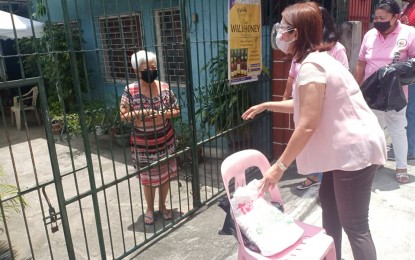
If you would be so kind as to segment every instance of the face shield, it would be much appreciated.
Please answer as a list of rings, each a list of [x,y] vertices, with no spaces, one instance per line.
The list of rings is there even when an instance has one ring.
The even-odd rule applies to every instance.
[[[279,23],[277,23],[273,25],[271,33],[271,46],[274,50],[279,49],[280,49],[277,44],[282,34],[286,32],[290,32],[294,30],[294,28],[293,28],[288,25],[283,25]],[[278,35],[278,39],[277,37]]]

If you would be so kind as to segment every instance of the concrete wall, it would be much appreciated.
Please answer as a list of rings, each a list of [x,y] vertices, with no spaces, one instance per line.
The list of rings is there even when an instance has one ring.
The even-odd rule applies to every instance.
[[[346,21],[341,26],[341,34],[340,41],[345,47],[349,62],[349,67],[351,72],[353,72],[358,59],[358,56],[360,49],[362,38],[362,23],[359,21]]]

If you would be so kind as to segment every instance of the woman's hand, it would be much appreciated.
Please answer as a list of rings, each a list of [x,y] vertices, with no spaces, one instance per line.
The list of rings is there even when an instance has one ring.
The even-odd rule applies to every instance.
[[[138,120],[141,121],[154,118],[157,117],[158,113],[158,111],[151,109],[142,109],[138,110],[132,111],[134,120]]]
[[[283,172],[279,167],[274,164],[273,166],[268,169],[263,178],[261,181],[262,185],[261,184],[260,192],[261,194],[269,190],[274,188],[280,180],[283,174]]]
[[[261,104],[253,106],[248,109],[242,114],[241,118],[245,120],[253,119],[257,114],[261,113],[266,109],[267,105],[266,104],[268,103],[261,103]]]
[[[357,64],[356,64],[354,72],[354,76],[356,81],[359,85],[360,87],[363,83],[364,76],[365,72],[367,63],[365,61],[359,60],[358,60]]]
[[[158,113],[161,117],[162,116],[167,119],[168,118],[174,118],[179,116],[180,115],[180,111],[181,110],[177,109],[171,108],[173,109],[169,109],[158,111]]]

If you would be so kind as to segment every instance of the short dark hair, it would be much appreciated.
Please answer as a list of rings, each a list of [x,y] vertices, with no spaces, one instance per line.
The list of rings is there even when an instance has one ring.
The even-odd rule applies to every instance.
[[[400,10],[399,4],[394,0],[382,0],[376,5],[375,10],[381,9],[393,15],[400,14],[401,11]]]
[[[320,6],[319,8],[321,12],[322,16],[323,28],[323,41],[326,43],[337,43],[339,40],[339,34],[337,30],[336,25],[333,18],[329,13],[326,8]]]

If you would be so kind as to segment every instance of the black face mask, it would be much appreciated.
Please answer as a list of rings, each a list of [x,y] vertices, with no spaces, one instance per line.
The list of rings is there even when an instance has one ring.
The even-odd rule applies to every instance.
[[[147,69],[141,71],[141,79],[146,82],[148,83],[152,83],[156,79],[158,75],[158,71],[157,70],[153,70]]]
[[[388,30],[391,26],[390,21],[386,21],[388,22],[374,22],[374,28],[375,28],[380,32],[382,33]]]

